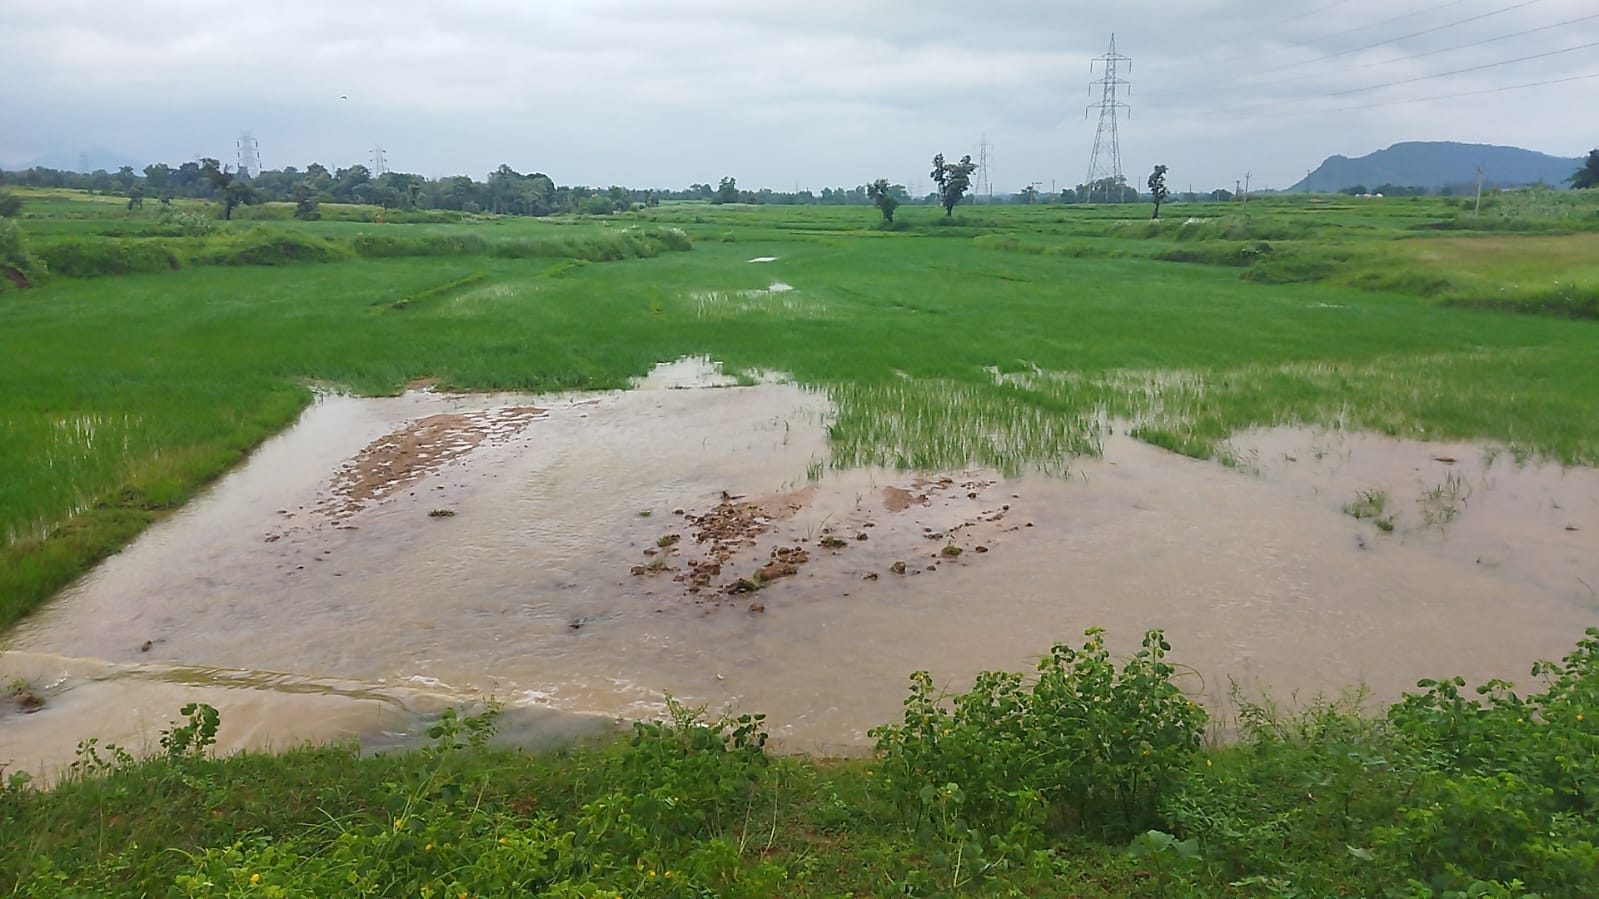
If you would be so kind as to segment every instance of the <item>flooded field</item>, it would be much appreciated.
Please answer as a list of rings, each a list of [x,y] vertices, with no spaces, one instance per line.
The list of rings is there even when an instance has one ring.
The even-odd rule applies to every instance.
[[[223,711],[222,748],[360,736],[373,746],[402,741],[442,706],[495,698],[508,707],[507,727],[517,739],[555,738],[660,711],[665,692],[689,703],[768,713],[775,740],[787,750],[848,754],[868,749],[867,729],[897,716],[909,672],[923,668],[959,686],[982,668],[1025,669],[1056,640],[1076,641],[1087,626],[1108,627],[1114,646],[1130,649],[1147,626],[1166,629],[1191,689],[1222,710],[1230,682],[1286,700],[1364,683],[1385,700],[1427,675],[1525,680],[1531,659],[1560,656],[1599,615],[1599,471],[1529,465],[1475,446],[1399,442],[1366,435],[1283,430],[1238,434],[1226,465],[1189,459],[1132,440],[1116,425],[1100,436],[1103,457],[1073,460],[1068,477],[1003,477],[993,471],[828,470],[826,396],[780,382],[740,388],[687,363],[664,367],[631,392],[561,396],[445,395],[422,391],[384,400],[328,396],[198,501],[138,539],[3,638],[0,677],[26,679],[45,702],[40,711],[0,710],[0,763],[31,769],[62,763],[84,736],[147,748],[185,700],[203,699]]]

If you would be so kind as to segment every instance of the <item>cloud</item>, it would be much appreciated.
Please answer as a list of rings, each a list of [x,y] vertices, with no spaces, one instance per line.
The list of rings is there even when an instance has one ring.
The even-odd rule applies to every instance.
[[[1439,77],[1440,73],[1599,42],[1599,19],[1589,0],[1535,0],[1515,9],[1500,0],[1434,2],[1408,14],[1381,0],[1304,0],[1291,6],[1254,0],[1126,1],[1087,10],[1033,0],[992,0],[983,4],[889,0],[495,0],[310,3],[304,0],[226,7],[190,0],[15,0],[0,9],[8,50],[0,59],[0,106],[9,111],[0,139],[0,166],[103,147],[127,158],[177,162],[200,153],[229,159],[239,132],[253,131],[269,166],[360,163],[381,143],[393,167],[429,174],[484,174],[502,161],[570,183],[681,186],[734,174],[744,186],[852,186],[882,175],[925,190],[927,158],[972,152],[984,134],[994,147],[993,178],[1001,190],[1082,180],[1095,132],[1090,64],[1116,32],[1119,51],[1131,57],[1131,117],[1121,122],[1122,157],[1135,184],[1156,161],[1169,164],[1176,185],[1228,186],[1247,169],[1257,185],[1287,186],[1329,154],[1361,155],[1401,139],[1446,139],[1512,144],[1568,155],[1584,153],[1592,131],[1572,110],[1595,106],[1599,78],[1411,105],[1393,101],[1501,88],[1599,71],[1599,47]]]

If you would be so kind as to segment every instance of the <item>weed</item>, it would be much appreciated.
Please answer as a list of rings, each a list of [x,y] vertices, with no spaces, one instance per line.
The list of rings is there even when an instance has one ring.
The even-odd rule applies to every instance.
[[[192,702],[180,708],[179,713],[187,719],[183,725],[174,725],[161,733],[160,744],[167,758],[174,761],[202,757],[215,742],[217,730],[220,725],[220,716],[216,708],[208,704]]]
[[[1472,492],[1470,486],[1459,472],[1451,471],[1446,474],[1444,481],[1424,490],[1417,500],[1426,526],[1442,528],[1452,522],[1463,510]]]
[[[1379,488],[1369,488],[1358,493],[1355,500],[1347,504],[1343,508],[1344,513],[1358,519],[1382,519],[1383,515],[1387,508],[1388,496],[1386,490]]]

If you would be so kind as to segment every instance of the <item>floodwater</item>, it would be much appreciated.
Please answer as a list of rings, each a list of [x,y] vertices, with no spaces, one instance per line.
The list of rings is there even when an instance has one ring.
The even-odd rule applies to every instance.
[[[1382,701],[1428,676],[1502,677],[1525,685],[1532,659],[1562,656],[1599,616],[1599,471],[1525,465],[1474,446],[1408,443],[1359,434],[1279,430],[1241,434],[1232,441],[1233,467],[1181,457],[1111,432],[1101,458],[1076,460],[1071,478],[1003,478],[994,472],[826,471],[828,400],[788,383],[734,387],[690,362],[664,366],[632,392],[545,397],[411,393],[391,399],[324,398],[213,489],[62,593],[0,642],[0,679],[26,678],[46,702],[36,714],[0,709],[0,764],[40,771],[62,764],[85,736],[148,749],[185,700],[209,701],[223,712],[222,749],[355,737],[378,746],[414,739],[419,723],[446,705],[498,699],[518,740],[565,738],[662,711],[664,693],[693,704],[767,714],[774,739],[785,749],[845,755],[870,749],[867,729],[898,717],[909,673],[922,668],[960,688],[980,669],[1026,670],[1055,641],[1079,641],[1085,627],[1105,626],[1117,651],[1130,651],[1146,627],[1164,627],[1189,689],[1223,712],[1229,683],[1289,702],[1363,683]],[[1344,511],[1364,493],[1379,493],[1391,533]]]

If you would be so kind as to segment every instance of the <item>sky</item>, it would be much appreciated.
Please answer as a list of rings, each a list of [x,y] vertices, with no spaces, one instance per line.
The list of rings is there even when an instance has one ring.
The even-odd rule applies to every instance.
[[[1599,144],[1599,6],[1592,0],[1047,0],[418,0],[225,3],[196,0],[3,0],[0,11],[0,168],[173,164],[209,155],[233,163],[240,134],[254,135],[264,167],[370,164],[377,145],[394,171],[481,177],[501,164],[573,185],[681,188],[734,176],[741,188],[785,190],[850,187],[883,177],[924,193],[933,154],[980,156],[985,139],[993,193],[1084,182],[1100,120],[1102,57],[1113,36],[1120,55],[1117,130],[1124,173],[1140,186],[1154,164],[1166,164],[1173,190],[1230,188],[1248,172],[1253,187],[1286,188],[1331,154],[1358,156],[1406,140],[1449,140],[1517,146],[1574,158]]]

